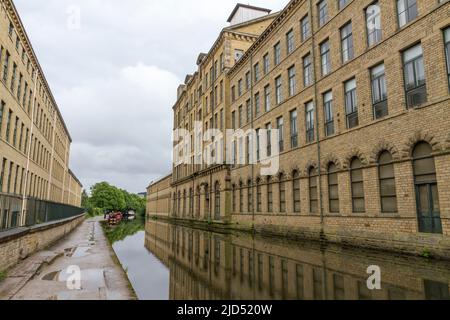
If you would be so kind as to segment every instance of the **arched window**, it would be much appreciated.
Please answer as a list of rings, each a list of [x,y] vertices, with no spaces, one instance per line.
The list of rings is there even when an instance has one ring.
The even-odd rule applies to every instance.
[[[215,207],[215,218],[216,220],[220,220],[221,213],[220,210],[220,203],[221,199],[220,192],[220,186],[219,182],[216,182],[215,187],[215,197],[214,201]]]
[[[177,206],[177,217],[181,212],[181,191],[178,191]]]
[[[192,217],[193,217],[194,207],[194,193],[192,188],[190,188],[189,193],[189,216]]]
[[[332,213],[339,213],[339,191],[337,167],[334,163],[330,163],[328,167],[328,180],[329,202],[329,212]]]
[[[432,155],[432,148],[427,142],[420,142],[415,147],[413,153],[414,178],[416,191],[416,197],[419,225],[419,231],[426,233],[442,233],[442,224],[440,214],[440,208],[438,190],[434,157]]]
[[[387,213],[394,213],[398,211],[397,204],[396,188],[394,168],[393,160],[392,155],[387,151],[383,151],[380,155],[378,159],[378,165],[379,181],[381,204],[381,208],[382,212]]]
[[[234,214],[236,211],[236,186],[234,183],[232,186],[232,210]]]
[[[172,215],[175,216],[176,216],[177,212],[177,201],[176,197],[177,199],[176,193],[173,193],[173,207],[172,212],[173,210]]]
[[[257,201],[257,212],[262,212],[262,194],[261,179],[258,178],[256,183]]]
[[[252,185],[252,181],[250,180],[248,180],[247,187],[247,194],[248,208],[248,212],[253,212],[253,194],[252,190],[253,186]]]
[[[205,218],[209,218],[210,210],[210,192],[209,185],[207,184],[205,184]]]
[[[186,194],[187,196],[186,191],[185,189],[183,192],[183,217],[185,217],[186,213],[186,203],[187,199]]]
[[[309,188],[310,208],[310,212],[313,213],[317,213],[318,211],[318,176],[317,169],[313,167],[311,167],[309,171]]]
[[[358,213],[365,213],[365,203],[364,188],[363,171],[362,164],[359,158],[354,158],[351,163],[351,169],[350,174],[351,178],[352,200],[353,212]]]
[[[286,185],[285,178],[284,174],[281,173],[279,176],[279,208],[281,213],[285,213],[286,211]]]
[[[298,171],[294,171],[293,174],[293,209],[295,213],[300,213],[301,211],[301,207],[300,188],[300,175]]]
[[[240,213],[243,213],[244,211],[244,201],[243,197],[244,199],[243,192],[243,182],[240,182],[239,189],[239,209]]]
[[[197,197],[196,214],[197,218],[201,217],[200,216],[201,206],[201,190],[200,186],[197,186]]]
[[[267,182],[267,204],[268,212],[273,212],[273,191],[272,178],[270,177],[268,177]]]

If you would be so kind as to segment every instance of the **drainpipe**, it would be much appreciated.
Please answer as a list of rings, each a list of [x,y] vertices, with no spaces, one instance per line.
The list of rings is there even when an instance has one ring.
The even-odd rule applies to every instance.
[[[322,175],[321,168],[321,154],[319,122],[318,102],[318,98],[317,79],[318,79],[316,66],[318,65],[316,60],[315,47],[315,25],[313,19],[313,0],[309,0],[309,16],[311,28],[311,34],[312,48],[311,52],[313,61],[314,91],[315,118],[316,132],[317,158],[318,164],[318,176],[319,198],[319,208],[321,224],[321,233],[323,233],[324,223],[323,192],[321,179]]]

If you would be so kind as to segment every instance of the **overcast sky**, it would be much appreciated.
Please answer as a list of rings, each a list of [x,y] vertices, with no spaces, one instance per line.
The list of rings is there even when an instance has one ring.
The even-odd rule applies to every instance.
[[[186,74],[195,72],[197,53],[208,51],[223,27],[227,26],[226,20],[236,4],[234,0],[14,0],[31,41],[72,137],[70,166],[86,188],[97,182],[106,181],[133,192],[143,192],[150,182],[170,172],[171,168],[171,149],[172,107],[175,102],[177,86],[183,81]],[[289,0],[254,0],[250,4],[266,7],[277,11],[287,4]]]

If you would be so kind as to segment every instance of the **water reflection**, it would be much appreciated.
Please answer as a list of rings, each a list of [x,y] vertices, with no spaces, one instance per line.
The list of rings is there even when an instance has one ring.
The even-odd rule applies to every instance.
[[[429,261],[417,258],[396,256],[386,253],[358,250],[333,246],[322,247],[318,244],[293,242],[272,238],[252,237],[248,234],[234,233],[222,234],[188,228],[150,220],[146,226],[145,246],[170,270],[169,297],[174,300],[189,299],[212,300],[216,299],[233,300],[268,300],[272,299],[315,300],[332,299],[367,300],[371,299],[398,300],[449,299],[450,262]],[[366,272],[370,265],[380,266],[382,273],[382,290],[369,291],[366,282],[369,276]]]

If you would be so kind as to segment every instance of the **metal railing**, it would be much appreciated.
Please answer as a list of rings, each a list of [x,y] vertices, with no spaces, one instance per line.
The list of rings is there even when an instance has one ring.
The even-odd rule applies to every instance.
[[[18,195],[0,194],[0,232],[20,227],[28,227],[44,223],[61,220],[83,214],[84,213],[84,209],[74,206],[31,198],[26,198],[25,202],[26,206],[25,210],[22,210],[23,198]]]

